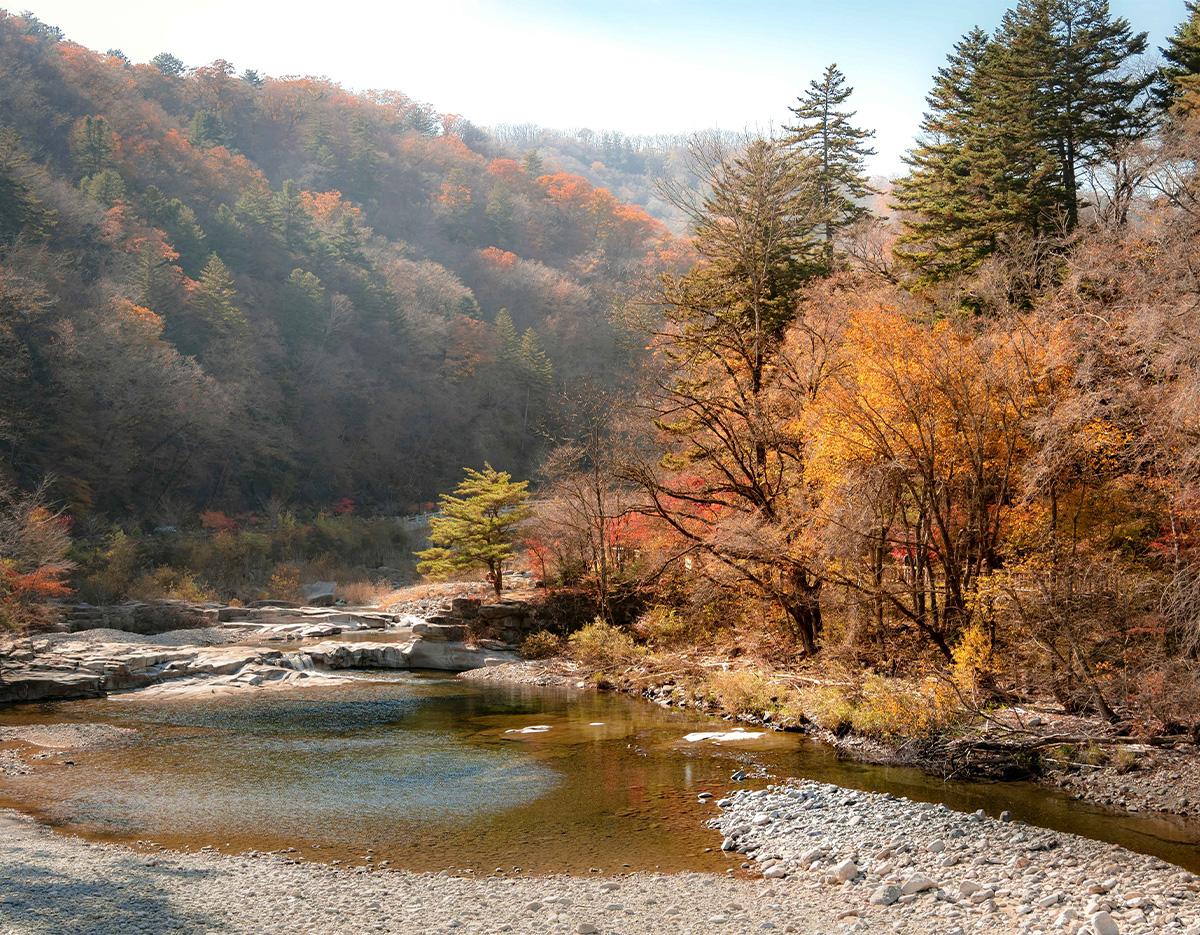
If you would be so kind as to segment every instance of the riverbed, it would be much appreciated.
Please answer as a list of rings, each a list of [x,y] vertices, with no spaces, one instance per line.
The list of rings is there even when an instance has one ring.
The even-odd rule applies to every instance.
[[[1108,812],[1028,784],[945,783],[914,770],[853,764],[800,735],[750,728],[737,730],[727,721],[660,708],[612,694],[470,682],[432,673],[406,673],[361,675],[354,682],[286,691],[153,699],[135,693],[102,699],[16,707],[0,713],[0,728],[100,724],[119,729],[118,739],[77,749],[38,748],[17,740],[6,743],[35,768],[29,773],[0,779],[0,803],[25,812],[60,830],[98,841],[157,844],[187,851],[209,846],[228,853],[280,851],[330,864],[473,873],[569,874],[740,870],[740,860],[720,851],[702,795],[722,796],[732,788],[761,788],[771,779],[801,777],[999,816],[1005,810],[1019,821],[1122,845],[1193,870],[1200,869],[1200,825],[1186,820]]]

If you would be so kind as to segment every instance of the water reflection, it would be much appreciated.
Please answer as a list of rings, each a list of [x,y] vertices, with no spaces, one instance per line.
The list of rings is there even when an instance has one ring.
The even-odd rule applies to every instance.
[[[414,869],[490,869],[517,866],[532,872],[586,872],[590,869],[722,870],[731,864],[703,823],[715,806],[696,802],[697,792],[726,792],[731,771],[750,764],[764,767],[775,776],[800,775],[862,789],[887,791],[962,809],[1009,810],[1023,820],[1118,842],[1200,870],[1200,834],[1195,823],[1111,815],[1027,784],[945,784],[914,771],[840,763],[830,750],[794,735],[769,732],[758,738],[732,737],[725,722],[669,711],[612,695],[576,694],[528,687],[480,686],[444,677],[407,674],[300,691],[157,701],[131,696],[21,708],[0,713],[0,724],[100,721],[138,729],[136,740],[124,746],[70,754],[76,767],[52,766],[50,773],[4,780],[5,797],[58,825],[103,839],[153,839],[172,846],[215,845],[233,850],[294,848],[327,859],[383,861]]]

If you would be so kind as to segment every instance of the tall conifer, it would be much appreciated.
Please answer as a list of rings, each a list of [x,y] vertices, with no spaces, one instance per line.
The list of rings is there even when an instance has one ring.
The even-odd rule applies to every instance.
[[[1089,169],[1114,159],[1124,144],[1147,133],[1152,124],[1145,94],[1151,78],[1129,70],[1130,60],[1146,49],[1146,33],[1134,33],[1126,19],[1112,16],[1107,0],[1018,0],[992,38],[978,28],[964,36],[935,77],[919,142],[907,159],[912,170],[895,188],[895,206],[906,213],[897,254],[915,268],[919,281],[936,282],[972,271],[990,254],[1020,240],[1058,242],[1077,227],[1088,197],[1082,180]]]
[[[1159,104],[1166,109],[1181,103],[1191,110],[1200,100],[1200,1],[1188,0],[1185,4],[1187,17],[1177,28],[1161,51],[1166,63],[1160,73],[1156,94]]]
[[[791,135],[788,141],[802,157],[809,173],[809,182],[815,189],[814,203],[821,217],[820,228],[826,267],[833,268],[834,244],[838,232],[870,212],[860,202],[874,192],[865,173],[865,160],[876,153],[866,142],[874,136],[874,131],[857,128],[852,122],[856,112],[843,109],[853,91],[835,63],[827,67],[820,80],[812,81],[808,89],[790,109],[797,119],[796,126],[784,127]]]

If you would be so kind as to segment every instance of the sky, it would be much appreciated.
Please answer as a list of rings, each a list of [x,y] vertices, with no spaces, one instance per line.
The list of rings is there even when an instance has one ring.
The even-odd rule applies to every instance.
[[[24,0],[20,7],[63,29],[69,39],[98,50],[118,48],[139,63],[168,50],[192,67],[221,58],[268,75],[325,75],[352,89],[396,89],[445,113],[458,113],[478,124],[529,123],[561,129],[619,130],[632,134],[677,133],[717,128],[738,131],[786,124],[789,105],[829,63],[836,62],[856,89],[852,100],[860,125],[876,130],[873,174],[897,175],[918,126],[931,77],[955,41],[973,26],[994,27],[1008,5],[1006,0],[542,0],[336,0]],[[1153,53],[1184,17],[1184,0],[1111,0],[1114,11],[1149,33]]]

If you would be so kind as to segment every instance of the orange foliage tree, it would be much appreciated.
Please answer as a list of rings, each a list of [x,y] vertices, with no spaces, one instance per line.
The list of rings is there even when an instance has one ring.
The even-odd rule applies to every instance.
[[[73,566],[65,559],[70,545],[68,520],[49,506],[42,487],[31,494],[21,494],[6,487],[0,490],[0,629],[26,630],[49,624],[56,617],[52,602],[69,596],[70,590],[64,579]]]

